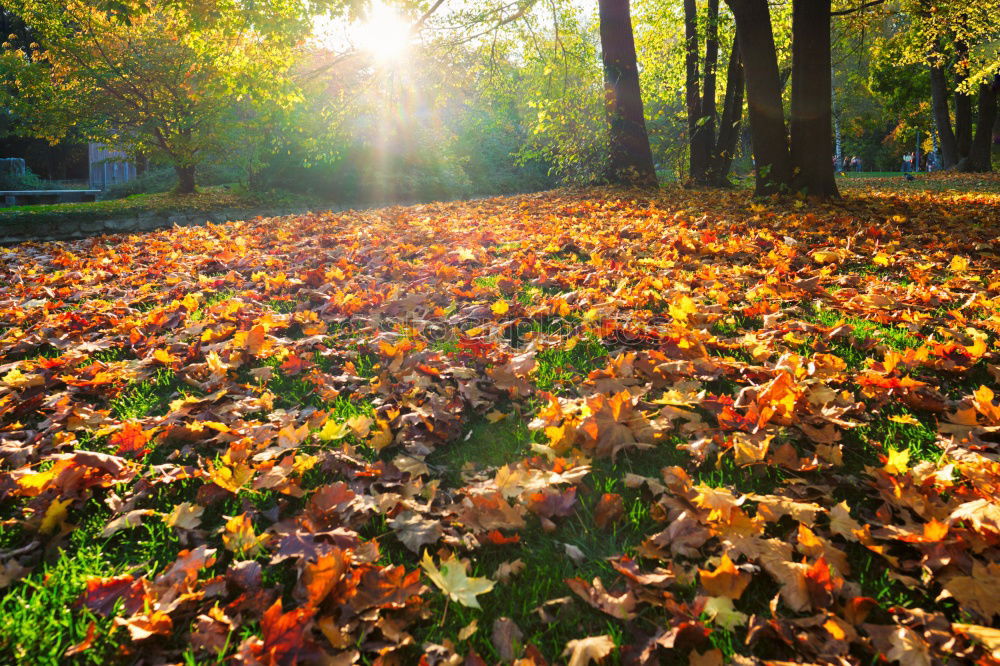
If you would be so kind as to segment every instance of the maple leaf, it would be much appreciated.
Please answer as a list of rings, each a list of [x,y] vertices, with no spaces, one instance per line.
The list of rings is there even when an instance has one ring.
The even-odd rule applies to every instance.
[[[389,522],[389,526],[395,531],[398,538],[414,553],[420,553],[422,546],[434,543],[442,537],[443,531],[440,521],[425,519],[421,514],[411,511],[403,511]]]
[[[183,502],[174,506],[174,507],[164,518],[164,523],[169,527],[177,527],[183,529],[192,530],[197,528],[200,523],[202,514],[204,513],[204,507],[188,502]]]
[[[139,611],[143,606],[146,594],[142,580],[137,580],[130,573],[125,575],[107,578],[94,577],[86,580],[86,588],[76,602],[77,606],[82,606],[103,617],[107,617],[112,614],[119,599],[124,600],[123,607],[126,613],[133,614]]]
[[[581,639],[569,640],[561,656],[568,657],[567,666],[587,666],[592,663],[599,662],[609,655],[615,648],[615,643],[609,635],[601,635]]]
[[[39,526],[39,532],[43,534],[48,534],[53,532],[64,523],[68,515],[67,508],[73,501],[71,498],[66,500],[53,499],[47,508]]]
[[[909,450],[904,449],[898,450],[889,448],[886,462],[883,468],[887,473],[897,475],[905,474],[909,468],[909,461],[910,455]]]
[[[650,448],[653,434],[648,422],[634,407],[634,398],[626,391],[610,396],[599,394],[587,399],[587,407],[591,414],[580,423],[579,430],[586,435],[585,449],[593,449],[597,457],[608,457],[615,459],[619,451],[628,448]]]
[[[234,345],[239,349],[245,350],[250,356],[258,356],[265,349],[267,341],[265,328],[260,324],[256,324],[249,331],[238,333],[234,337]]]
[[[507,583],[515,576],[523,572],[527,566],[520,558],[509,562],[501,562],[494,574],[493,578],[499,582]]]
[[[101,534],[101,538],[107,538],[119,531],[123,529],[136,527],[142,525],[142,518],[157,513],[151,509],[137,509],[126,513],[109,522]]]
[[[352,429],[347,422],[339,423],[334,419],[328,419],[324,424],[323,428],[317,433],[317,437],[324,441],[332,441],[341,439],[352,433]]]
[[[491,636],[491,641],[502,661],[506,662],[510,662],[514,660],[519,652],[522,645],[523,637],[523,633],[517,625],[510,618],[502,617],[494,621]]]
[[[699,569],[701,583],[709,595],[717,597],[722,596],[737,600],[752,580],[752,576],[748,573],[737,568],[727,554],[723,554],[719,564],[714,571]]]
[[[732,598],[724,596],[717,597],[709,597],[706,602],[703,611],[712,622],[725,629],[731,630],[738,626],[746,624],[749,616],[735,609]]]
[[[984,618],[989,619],[1000,612],[1000,564],[992,561],[985,565],[977,561],[973,563],[971,576],[954,576],[941,583],[944,590],[953,597],[963,606],[975,611]]]
[[[625,513],[624,501],[621,495],[614,493],[604,493],[598,503],[594,510],[594,521],[598,528],[602,529],[606,529],[618,521]]]
[[[351,568],[351,560],[349,551],[335,549],[317,556],[316,561],[306,561],[300,583],[305,592],[305,607],[315,607],[327,597],[342,581]],[[353,594],[353,580],[349,590],[344,590],[345,595]],[[344,600],[338,599],[338,603]]]
[[[421,565],[428,577],[434,584],[453,600],[465,606],[480,609],[481,607],[476,596],[490,592],[494,586],[494,582],[485,577],[468,577],[467,572],[467,565],[459,560],[453,554],[440,561],[440,569],[434,562],[429,553],[425,551]]]
[[[135,422],[128,422],[119,430],[112,434],[109,440],[109,445],[116,448],[116,455],[129,454],[143,455],[149,451],[145,448],[150,440],[149,432],[144,430],[140,424]]]
[[[861,525],[851,517],[846,501],[842,501],[833,507],[829,512],[830,526],[831,531],[850,540],[857,540],[856,531],[861,531]]]
[[[296,664],[299,654],[304,648],[307,627],[314,615],[314,610],[310,608],[296,608],[283,613],[282,601],[279,597],[263,614],[261,621],[261,628],[263,636],[262,653],[267,656],[266,663],[281,664]]]
[[[605,589],[600,578],[596,576],[590,586],[581,578],[568,579],[564,581],[571,590],[590,605],[620,620],[630,620],[635,618],[636,599],[632,591],[627,591],[620,595],[614,596]]]
[[[242,489],[252,480],[256,472],[253,468],[244,463],[238,463],[232,466],[221,465],[217,466],[211,461],[207,461],[207,475],[209,480],[216,485],[234,494],[239,494]]]
[[[222,539],[226,548],[234,553],[246,555],[252,557],[257,553],[268,540],[267,534],[258,537],[255,533],[253,526],[247,514],[242,514],[229,518],[222,529]]]
[[[389,423],[383,420],[377,420],[378,430],[372,433],[370,438],[366,442],[369,446],[377,452],[390,445],[393,441],[393,434],[391,429]]]
[[[898,625],[889,637],[891,648],[886,654],[887,659],[897,660],[901,664],[909,666],[931,666],[932,662],[929,649],[929,645],[912,630]]]
[[[127,618],[115,617],[115,625],[127,627],[132,641],[139,641],[147,639],[155,635],[166,635],[172,633],[174,629],[172,618],[165,612],[155,610],[147,614],[138,614]]]

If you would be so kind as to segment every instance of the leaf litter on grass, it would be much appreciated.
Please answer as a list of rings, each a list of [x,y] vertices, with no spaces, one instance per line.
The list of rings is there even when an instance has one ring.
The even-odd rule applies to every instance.
[[[804,206],[785,200],[752,201],[747,193],[668,190],[656,194],[592,189],[483,200],[258,220],[63,243],[20,245],[0,251],[0,649],[3,660],[39,663],[227,660],[242,663],[641,663],[871,663],[877,656],[904,664],[997,659],[1000,558],[1000,408],[997,394],[1000,321],[999,195],[988,192],[861,191],[839,204]]]

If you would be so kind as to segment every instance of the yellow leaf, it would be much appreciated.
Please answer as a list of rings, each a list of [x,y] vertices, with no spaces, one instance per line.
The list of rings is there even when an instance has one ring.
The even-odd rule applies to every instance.
[[[47,534],[52,532],[64,523],[68,515],[67,508],[73,500],[69,499],[64,500],[54,499],[49,505],[42,520],[39,530],[42,534]]]
[[[181,303],[190,313],[198,309],[200,298],[200,293],[188,293],[181,302]]]
[[[224,489],[236,494],[253,479],[255,472],[253,468],[244,463],[238,463],[232,467],[223,466],[215,467],[211,461],[208,461],[208,478],[212,482]]]
[[[749,617],[745,614],[736,610],[732,599],[722,596],[717,597],[709,597],[703,610],[714,624],[726,629],[732,629],[738,626],[746,624]]]
[[[429,553],[425,551],[421,564],[428,577],[433,583],[453,600],[465,606],[480,609],[481,607],[475,596],[491,591],[495,583],[486,577],[468,577],[466,571],[466,565],[452,555],[440,561],[440,569],[433,561]]]
[[[201,517],[204,511],[202,506],[188,502],[182,502],[174,507],[164,518],[164,523],[169,527],[176,527],[191,530],[197,528],[200,523]]]
[[[909,451],[904,449],[900,450],[893,449],[889,449],[887,460],[883,469],[888,473],[897,475],[906,473],[908,469],[909,458],[910,456]]]
[[[251,522],[247,514],[242,514],[228,519],[223,529],[222,539],[225,547],[232,552],[250,557],[255,556],[267,539],[267,535],[256,536]]]
[[[668,306],[669,313],[673,318],[679,321],[687,321],[689,315],[697,311],[697,304],[689,297],[683,294]]]
[[[181,361],[178,357],[170,353],[164,349],[156,349],[153,354],[153,359],[165,365],[169,365]]]
[[[486,419],[491,423],[495,423],[500,421],[506,418],[506,414],[497,410],[494,410],[486,414]]]
[[[969,263],[968,259],[960,255],[954,255],[949,265],[949,270],[953,272],[963,272],[969,269]]]
[[[507,313],[509,309],[509,305],[506,301],[501,299],[495,302],[491,307],[492,312],[497,315],[501,316]]]
[[[373,418],[363,415],[359,415],[351,418],[346,422],[355,436],[361,439],[368,437],[371,426],[374,422]]]
[[[883,252],[878,252],[872,259],[873,263],[879,266],[888,266],[890,263],[890,256]]]
[[[916,426],[922,426],[921,422],[913,416],[909,414],[904,414],[902,415],[898,415],[890,416],[889,419],[890,421],[902,424]]]
[[[379,428],[368,441],[368,445],[377,451],[380,451],[392,443],[393,439],[393,435],[388,422],[379,419],[378,424]]]
[[[330,441],[342,439],[352,432],[350,426],[346,423],[339,423],[334,419],[331,418],[326,421],[323,427],[317,435],[319,439],[326,441]]]

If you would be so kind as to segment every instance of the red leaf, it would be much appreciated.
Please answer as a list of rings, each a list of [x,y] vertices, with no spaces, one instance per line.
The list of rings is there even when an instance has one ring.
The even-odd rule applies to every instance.
[[[268,656],[271,663],[283,666],[290,666],[296,664],[300,654],[304,648],[304,638],[306,629],[315,612],[313,608],[298,608],[283,613],[282,602],[280,598],[266,610],[262,618],[261,627],[263,635],[263,652]]]
[[[124,599],[124,610],[129,614],[133,614],[142,609],[146,594],[141,580],[135,580],[131,573],[122,576],[106,578],[91,578],[86,583],[86,589],[76,603],[80,606],[85,607],[97,614],[105,617],[111,615],[118,599]]]
[[[112,434],[109,441],[110,446],[116,447],[116,455],[131,454],[135,454],[141,457],[150,451],[145,448],[150,439],[149,435],[143,429],[140,423],[130,422],[125,424],[122,429]]]

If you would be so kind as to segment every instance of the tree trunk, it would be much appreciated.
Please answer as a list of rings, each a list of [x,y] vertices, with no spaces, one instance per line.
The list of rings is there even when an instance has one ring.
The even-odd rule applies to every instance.
[[[738,42],[734,41],[727,71],[726,96],[720,121],[717,141],[713,152],[710,173],[710,184],[719,187],[727,187],[731,185],[727,178],[735,155],[741,127],[745,82],[743,65],[740,53]]]
[[[793,187],[797,190],[804,190],[810,195],[826,198],[839,196],[835,180],[835,173],[831,162],[833,154],[832,133],[832,68],[830,21],[831,0],[793,0],[793,57],[791,115],[791,158],[793,170]]]
[[[972,142],[968,158],[964,160],[960,167],[962,171],[969,172],[984,173],[992,171],[991,157],[993,128],[997,113],[997,91],[991,85],[982,84],[979,91],[977,110],[977,124],[975,136]]]
[[[178,179],[178,183],[174,192],[181,195],[194,194],[196,190],[196,166],[173,166]]]
[[[767,0],[726,0],[735,18],[739,43],[745,70],[749,115],[755,164],[756,192],[759,196],[782,191],[789,184],[791,175],[790,158],[781,97],[781,88],[769,9]]]
[[[605,89],[605,107],[610,129],[609,136],[610,150],[607,177],[610,183],[653,188],[657,185],[655,170],[644,119],[635,48],[628,0],[599,0],[599,17]]]
[[[710,154],[714,131],[710,129],[704,116],[710,111],[702,106],[703,100],[699,88],[700,84],[699,63],[699,48],[696,0],[683,0],[685,34],[685,95],[688,125],[689,163],[689,181],[694,185],[707,185]],[[706,68],[706,80],[708,75]]]
[[[703,117],[707,118],[704,124],[707,129],[709,153],[715,138],[715,129],[717,112],[716,107],[716,86],[719,51],[719,0],[708,0],[708,8],[706,30],[706,43],[704,73],[703,96],[701,106]]]
[[[955,98],[955,127],[956,149],[958,161],[961,161],[967,158],[971,149],[972,139],[972,97],[960,93],[956,93]]]
[[[958,161],[956,137],[952,126],[948,103],[948,97],[947,82],[943,68],[941,64],[930,67],[930,78],[932,97],[932,109],[940,143],[941,163],[938,168],[943,169],[949,169],[954,167]]]

